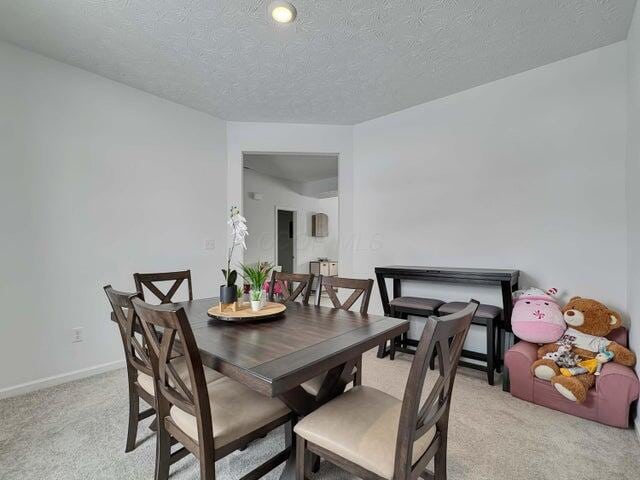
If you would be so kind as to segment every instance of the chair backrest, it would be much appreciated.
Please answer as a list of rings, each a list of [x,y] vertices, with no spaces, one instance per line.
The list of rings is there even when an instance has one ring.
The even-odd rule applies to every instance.
[[[173,299],[178,290],[185,280],[187,281],[189,301],[193,299],[191,273],[189,269],[184,271],[156,273],[136,273],[133,275],[137,291],[141,294],[141,298],[146,301],[144,293],[145,288],[150,291],[153,295],[159,299],[161,304],[172,303]],[[167,293],[163,293],[156,284],[160,282],[168,282],[169,280],[174,282],[167,291]]]
[[[359,313],[366,314],[368,310],[371,293],[374,283],[372,279],[357,279],[343,278],[335,276],[326,276],[320,275],[318,279],[318,283],[316,291],[316,305],[320,305],[321,299],[322,288],[324,288],[334,307],[340,309],[349,310],[361,295],[362,297]],[[338,297],[336,288],[340,288],[353,290],[350,296],[342,303]]]
[[[123,344],[127,366],[130,376],[130,381],[135,381],[136,377],[131,370],[132,369],[142,372],[153,377],[153,372],[146,339],[139,331],[141,327],[140,321],[133,307],[132,302],[133,298],[139,298],[140,294],[117,291],[109,285],[104,287],[105,292],[112,308],[112,317],[116,320],[121,336]]]
[[[189,322],[183,307],[177,308],[171,305],[151,305],[138,298],[134,298],[132,302],[141,323],[148,345],[155,380],[158,417],[162,421],[169,416],[170,407],[174,406],[196,417],[199,438],[198,447],[202,455],[213,454],[214,445],[213,440],[211,412],[209,405],[209,397],[201,357]],[[185,382],[176,371],[175,364],[178,358],[184,358],[189,373],[189,381]],[[173,352],[176,340],[179,341],[183,355],[177,358]],[[161,337],[154,333],[161,328],[163,332]]]
[[[452,390],[462,349],[474,315],[478,307],[478,302],[472,299],[466,308],[456,313],[441,317],[430,316],[427,320],[416,351],[406,384],[397,438],[394,478],[399,479],[417,478],[418,474],[423,472],[436,450],[446,439]],[[432,357],[434,351],[438,359],[438,376],[425,401],[421,404],[422,393],[428,368],[429,361]],[[436,434],[429,448],[419,459],[412,459],[414,442],[431,430],[435,426]]]
[[[302,294],[302,304],[308,304],[310,294],[314,276],[312,273],[308,274],[297,274],[273,271],[271,277],[269,288],[269,300],[273,302],[275,293],[276,286],[280,286],[284,298],[283,301],[288,302],[295,301]],[[298,283],[298,286],[293,290],[293,283]]]

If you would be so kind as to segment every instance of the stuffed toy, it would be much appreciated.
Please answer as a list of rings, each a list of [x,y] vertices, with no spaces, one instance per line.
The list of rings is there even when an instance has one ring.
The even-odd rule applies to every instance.
[[[613,352],[607,350],[603,347],[600,347],[600,350],[596,357],[592,359],[578,361],[575,366],[568,367],[561,365],[556,361],[556,362],[560,367],[561,374],[565,376],[573,376],[585,373],[591,373],[597,376],[600,375],[603,364],[612,360],[614,356]],[[542,358],[547,358],[548,354]]]
[[[621,326],[621,319],[619,314],[610,310],[604,305],[594,300],[574,296],[562,310],[565,321],[568,327],[558,342],[545,344],[538,349],[538,360],[532,364],[531,371],[537,378],[551,382],[557,391],[569,400],[581,403],[585,401],[589,389],[594,386],[598,363],[597,357],[600,353],[602,361],[606,358],[622,365],[631,367],[635,365],[636,359],[634,353],[617,343],[605,338],[611,331]],[[544,357],[550,353],[557,352],[565,344],[571,344],[571,352],[580,358],[577,367],[586,370],[575,370],[573,374],[569,366],[569,375],[565,376],[554,360]]]
[[[549,359],[555,362],[559,367],[564,368],[572,368],[577,366],[582,359],[574,353],[572,351],[572,345],[568,343],[559,344],[558,350],[554,352],[549,352],[544,355],[543,359]]]
[[[613,360],[614,353],[605,349],[601,347],[600,352],[596,357],[597,362],[598,360],[598,365],[596,371],[594,375],[598,376],[601,374],[602,366],[606,363]]]
[[[537,288],[530,288],[514,292],[515,303],[512,312],[511,321],[513,333],[519,338],[528,342],[541,344],[555,342],[564,334],[566,327],[561,309],[554,296],[558,291],[554,288],[544,291]]]
[[[597,368],[598,363],[596,359],[589,359],[578,362],[577,366],[568,368],[560,368],[561,374],[566,377],[570,377],[575,376],[586,373],[591,373],[595,375]]]

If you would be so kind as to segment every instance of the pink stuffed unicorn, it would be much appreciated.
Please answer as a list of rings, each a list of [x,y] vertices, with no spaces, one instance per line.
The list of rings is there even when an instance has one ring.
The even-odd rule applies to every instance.
[[[513,333],[519,338],[528,342],[541,344],[554,342],[560,339],[566,330],[566,326],[561,309],[554,296],[558,293],[555,287],[545,291],[535,288],[514,292],[514,298],[515,304],[513,309],[511,322]]]

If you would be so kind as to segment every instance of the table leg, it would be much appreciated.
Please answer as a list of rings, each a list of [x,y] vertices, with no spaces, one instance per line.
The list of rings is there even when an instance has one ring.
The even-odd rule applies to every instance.
[[[398,278],[394,278],[393,281],[393,299],[398,298],[402,296],[401,290],[401,280]]]
[[[387,353],[387,345],[386,340],[385,342],[381,344],[378,346],[377,357],[381,359],[385,357]]]
[[[378,282],[378,288],[380,291],[380,300],[382,303],[382,309],[384,312],[385,316],[389,316],[389,293],[387,290],[387,284],[385,276],[379,273],[376,273],[376,279]],[[384,358],[387,353],[387,342],[386,340],[378,346],[378,358]]]
[[[376,273],[376,276],[380,292],[382,306],[385,316],[395,316],[391,311],[387,286],[386,282],[386,278],[384,275]],[[393,338],[390,343],[389,349],[388,350],[386,341],[378,346],[377,358],[383,358],[392,351],[393,343]],[[397,298],[401,296],[401,279],[397,278],[393,278],[393,299]]]
[[[502,374],[502,388],[504,392],[510,392],[510,387],[509,372],[507,367],[503,363]],[[504,332],[504,351],[506,352],[510,347],[514,345],[514,337],[513,333],[509,332]]]
[[[298,417],[302,417],[312,412],[315,408],[315,398],[300,386],[298,386],[293,389],[283,393],[284,394],[279,395],[280,400],[292,410]]]
[[[389,316],[390,309],[389,308],[389,300],[387,287],[386,283],[386,279],[384,275],[376,273],[376,277],[380,293],[381,301],[383,309],[385,316]],[[377,358],[384,358],[387,353],[387,342],[385,341],[379,345],[377,354]]]
[[[302,417],[310,413],[317,408],[343,393],[348,383],[353,380],[353,369],[358,361],[358,357],[330,370],[327,373],[316,397],[315,398],[300,386],[299,386],[278,396],[298,417]],[[287,438],[287,434],[285,434],[287,445],[291,445],[291,452],[280,478],[282,480],[295,480],[296,476],[296,442],[294,438]],[[312,455],[309,461],[311,465],[316,464],[316,457]],[[292,437],[296,435],[291,432]]]
[[[357,386],[362,384],[362,373],[363,375],[362,368],[362,356],[360,356],[356,364],[356,373],[353,378],[354,386]]]
[[[511,330],[511,318],[513,307],[512,293],[518,289],[518,285],[517,281],[513,286],[510,282],[501,282],[501,287],[503,304],[504,324],[505,332],[504,332],[502,345],[500,346],[501,356],[500,362],[503,362],[505,353],[514,343],[514,336]],[[508,392],[510,388],[509,383],[509,373],[507,368],[503,364],[502,373],[502,387],[503,391]]]
[[[385,316],[389,316],[389,299],[385,276],[376,272],[376,278],[378,283],[382,305]]]
[[[494,363],[496,356],[496,351],[495,340],[496,334],[494,320],[488,320],[486,327],[486,352],[487,376],[488,384],[493,387],[494,383],[494,375],[495,367]]]
[[[326,403],[344,392],[348,383],[352,382],[353,376],[352,372],[357,363],[359,358],[355,358],[328,371],[316,397],[316,408]]]
[[[496,369],[497,373],[502,373],[503,369],[503,365],[504,353],[503,349],[504,347],[504,334],[505,332],[503,323],[501,322],[497,327],[497,348]]]

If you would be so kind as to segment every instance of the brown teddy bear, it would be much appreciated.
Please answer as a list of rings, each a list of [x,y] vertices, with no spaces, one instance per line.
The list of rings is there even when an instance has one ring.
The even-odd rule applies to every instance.
[[[538,361],[533,363],[531,368],[532,374],[541,379],[551,381],[556,390],[568,399],[581,404],[586,398],[587,392],[595,383],[595,375],[591,372],[569,376],[562,375],[559,365],[546,354],[556,352],[562,346],[570,345],[571,353],[583,360],[594,359],[602,349],[613,353],[612,361],[630,367],[635,366],[636,358],[633,352],[615,342],[608,340],[605,336],[615,329],[621,326],[621,319],[619,314],[610,310],[604,305],[594,300],[574,296],[562,310],[564,319],[568,326],[562,338],[556,343],[545,344],[538,349]]]

